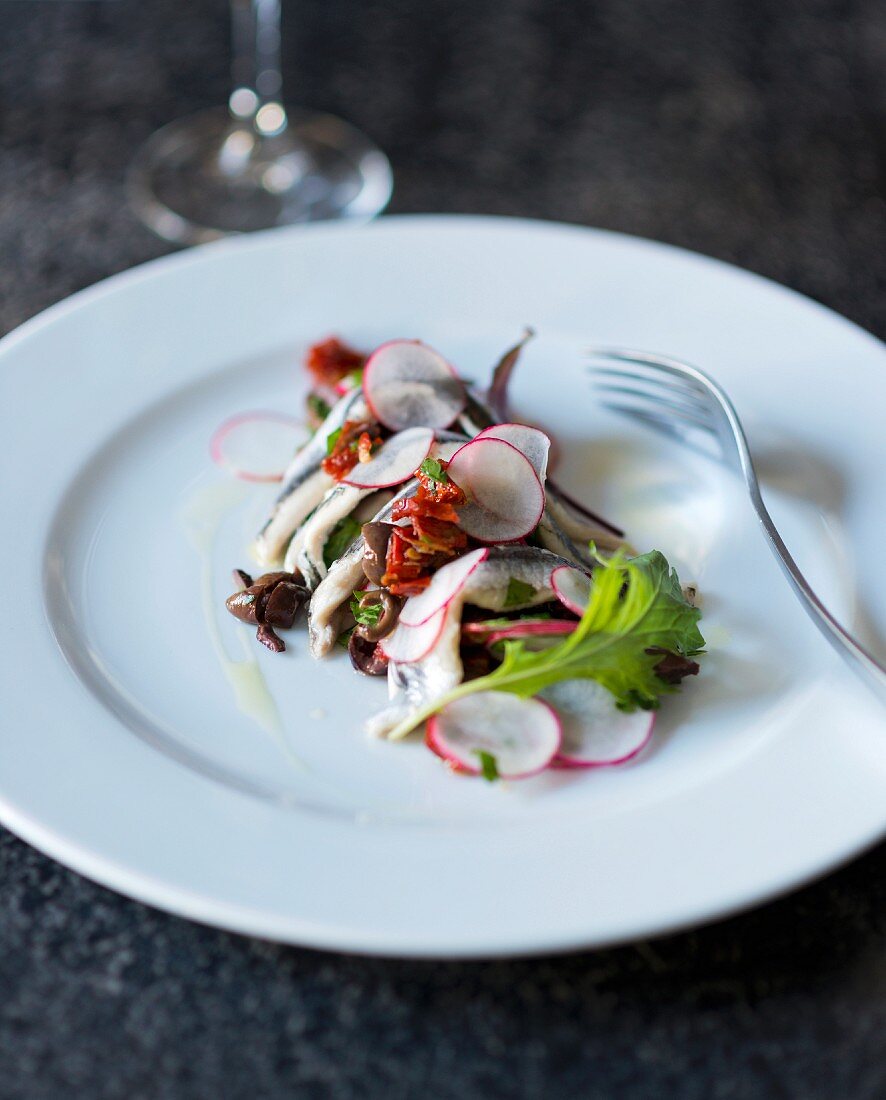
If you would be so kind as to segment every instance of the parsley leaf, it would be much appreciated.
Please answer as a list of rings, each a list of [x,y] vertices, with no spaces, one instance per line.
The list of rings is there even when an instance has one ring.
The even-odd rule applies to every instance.
[[[479,748],[472,751],[480,760],[483,778],[490,782],[493,782],[500,778],[496,757],[492,754]]]
[[[356,369],[347,374],[343,380],[349,387],[354,388],[362,387],[363,375],[363,369]]]
[[[341,435],[342,429],[338,428],[327,436],[326,445],[326,450],[327,456],[332,454],[338,440]]]
[[[527,583],[522,581],[517,578],[511,577],[509,579],[504,602],[504,609],[512,608],[524,605],[528,602],[535,596],[536,592],[535,588]]]
[[[421,464],[419,468],[420,472],[432,480],[442,484],[448,483],[449,479],[439,459],[430,458],[426,458]]]
[[[323,558],[327,568],[331,567],[332,563],[344,553],[361,531],[361,524],[350,516],[344,516],[333,528],[324,546],[323,553]]]
[[[357,623],[363,625],[373,626],[377,624],[382,616],[383,608],[382,603],[376,603],[363,607],[359,604],[364,592],[355,592],[352,597],[350,603],[350,609]]]
[[[417,711],[388,735],[397,740],[453,700],[478,691],[497,690],[528,697],[559,681],[574,679],[593,679],[611,691],[620,710],[657,709],[661,695],[676,689],[657,676],[654,668],[661,658],[660,648],[687,657],[699,653],[705,644],[697,624],[701,613],[684,599],[678,577],[659,551],[628,559],[621,552],[595,569],[589,604],[574,632],[553,646],[533,653],[520,640],[505,641],[503,662],[489,674],[462,684]]]
[[[309,411],[315,418],[321,422],[325,420],[331,410],[330,405],[318,394],[314,393],[310,393],[307,398],[307,406]]]

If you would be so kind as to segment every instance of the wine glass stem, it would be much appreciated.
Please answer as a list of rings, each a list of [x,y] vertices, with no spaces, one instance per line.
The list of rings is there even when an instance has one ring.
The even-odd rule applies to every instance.
[[[276,133],[285,126],[285,116],[282,111],[281,96],[282,83],[280,50],[281,32],[281,0],[231,0],[233,58],[232,63],[233,90],[229,102],[232,114],[239,119],[257,122],[260,130],[266,129],[261,124],[261,115],[276,124],[272,127]]]

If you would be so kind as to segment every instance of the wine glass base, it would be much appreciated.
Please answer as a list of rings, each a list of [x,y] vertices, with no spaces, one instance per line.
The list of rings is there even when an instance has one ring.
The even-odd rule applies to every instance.
[[[367,221],[381,212],[389,201],[394,181],[388,159],[364,134],[335,116],[287,110],[288,125],[280,135],[263,136],[248,122],[235,120],[226,108],[211,108],[167,125],[153,135],[140,150],[130,168],[127,183],[131,204],[145,225],[166,240],[183,245],[203,243],[227,235],[304,222],[344,218]]]

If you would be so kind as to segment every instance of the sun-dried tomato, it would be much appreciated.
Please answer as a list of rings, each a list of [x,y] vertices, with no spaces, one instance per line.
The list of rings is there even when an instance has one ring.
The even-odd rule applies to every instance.
[[[468,546],[468,537],[458,525],[456,507],[467,499],[460,487],[448,479],[439,481],[418,470],[419,487],[413,497],[395,502],[391,518],[396,522],[407,518],[409,522],[398,527],[388,542],[385,572],[380,583],[396,595],[406,596],[416,595],[428,585],[435,571],[462,552]],[[441,472],[445,473],[446,463],[440,462]]]
[[[347,375],[363,368],[367,357],[362,353],[350,347],[336,337],[331,337],[313,345],[309,348],[305,358],[305,366],[319,383],[326,386],[333,386]]]
[[[377,424],[365,421],[345,421],[332,445],[331,451],[321,463],[322,469],[338,481],[347,476],[357,463],[369,461],[375,448],[381,445],[382,440]]]
[[[440,460],[439,464],[442,472],[446,477],[446,481],[439,481],[422,471],[417,471],[417,475],[420,485],[415,497],[423,502],[431,502],[456,504],[463,504],[466,499],[464,492],[457,484],[450,479],[446,473],[448,466],[447,462]]]

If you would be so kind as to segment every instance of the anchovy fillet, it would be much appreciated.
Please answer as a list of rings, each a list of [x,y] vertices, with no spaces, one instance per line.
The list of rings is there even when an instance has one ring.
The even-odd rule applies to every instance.
[[[355,389],[344,395],[336,404],[308,442],[296,453],[284,474],[282,488],[268,518],[254,542],[253,551],[262,564],[276,563],[283,555],[283,550],[293,533],[320,502],[326,493],[335,483],[334,479],[322,470],[321,464],[327,453],[327,437],[349,420],[363,420],[369,418],[369,411],[361,389]]]
[[[546,490],[546,509],[552,521],[559,527],[563,534],[581,547],[586,547],[589,542],[593,540],[599,550],[613,552],[620,548],[630,548],[625,540],[619,537],[605,527],[582,515],[561,496],[553,486],[547,485]],[[589,560],[585,551],[584,560]]]
[[[323,556],[324,547],[335,526],[344,518],[350,515],[363,500],[377,491],[373,488],[360,488],[339,483],[329,490],[318,505],[293,536],[284,560],[284,568],[287,572],[300,571],[309,590],[313,590],[328,573]]]
[[[308,622],[310,651],[315,658],[323,657],[331,651],[338,637],[336,614],[339,609],[351,596],[365,578],[363,570],[363,559],[365,542],[361,534],[330,567],[326,575],[314,591],[308,610]],[[419,483],[414,478],[401,488],[399,492],[372,517],[372,522],[389,522],[395,502],[415,495]]]

